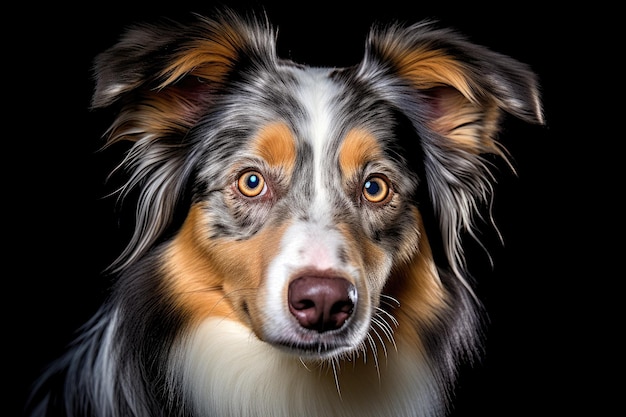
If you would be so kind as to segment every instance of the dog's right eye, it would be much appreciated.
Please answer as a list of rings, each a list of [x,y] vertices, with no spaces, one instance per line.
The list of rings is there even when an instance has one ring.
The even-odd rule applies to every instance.
[[[363,195],[368,202],[375,203],[382,203],[387,202],[389,198],[391,193],[391,189],[387,179],[382,175],[380,176],[372,176],[364,183],[362,191]]]
[[[263,177],[259,172],[251,170],[244,173],[238,178],[237,185],[239,190],[244,196],[249,197],[255,197],[264,195],[267,191],[267,186]]]

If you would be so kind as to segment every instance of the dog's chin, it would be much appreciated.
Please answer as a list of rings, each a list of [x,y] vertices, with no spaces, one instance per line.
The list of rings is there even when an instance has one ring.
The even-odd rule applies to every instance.
[[[301,359],[313,361],[322,361],[343,358],[364,349],[364,341],[367,335],[367,326],[360,326],[355,323],[346,323],[342,328],[335,330],[325,332],[321,332],[294,327],[295,328],[285,329],[279,332],[273,332],[263,337],[263,341],[286,353],[297,357]]]

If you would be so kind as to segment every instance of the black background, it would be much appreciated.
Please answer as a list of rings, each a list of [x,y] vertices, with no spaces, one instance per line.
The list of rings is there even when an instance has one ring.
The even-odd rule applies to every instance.
[[[581,234],[595,227],[589,209],[598,190],[588,175],[590,166],[599,163],[592,147],[586,147],[580,130],[570,130],[587,116],[580,109],[579,47],[586,36],[582,27],[587,16],[551,10],[529,3],[499,5],[456,5],[393,1],[354,5],[337,2],[247,3],[256,7],[264,5],[271,21],[278,26],[280,55],[305,64],[329,66],[353,65],[360,60],[367,31],[373,21],[438,19],[441,25],[454,27],[474,41],[529,64],[540,76],[547,126],[537,127],[506,119],[501,138],[518,173],[498,172],[493,215],[505,242],[501,244],[489,233],[484,236],[495,262],[492,269],[484,252],[469,246],[470,267],[479,281],[478,290],[491,318],[484,361],[462,371],[454,416],[567,415],[566,410],[586,408],[590,379],[580,377],[592,364],[581,346],[590,336],[601,337],[588,318],[592,294],[581,295],[580,288],[596,275],[587,275],[590,240]],[[19,415],[28,387],[44,365],[60,353],[76,329],[90,317],[105,296],[108,280],[100,273],[122,248],[125,233],[115,217],[115,199],[104,196],[114,188],[105,178],[118,161],[120,150],[97,152],[110,119],[88,109],[93,83],[90,70],[94,56],[114,43],[126,25],[165,16],[187,18],[190,12],[209,13],[216,4],[179,1],[171,4],[88,3],[70,7],[36,7],[5,15],[5,25],[15,18],[16,25],[6,37],[4,84],[12,99],[6,101],[4,143],[6,246],[5,286],[13,286],[6,293],[5,310],[8,381],[8,415]],[[242,1],[228,4],[243,9]]]

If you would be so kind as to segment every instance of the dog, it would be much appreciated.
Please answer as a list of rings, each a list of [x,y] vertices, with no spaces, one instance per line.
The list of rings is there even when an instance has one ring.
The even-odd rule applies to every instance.
[[[506,161],[508,154],[497,138],[505,115],[536,125],[544,124],[538,76],[525,64],[473,42],[452,28],[439,27],[436,21],[372,26],[366,39],[363,59],[355,66],[338,68],[314,67],[277,56],[277,30],[266,18],[225,9],[210,17],[193,15],[188,22],[162,21],[130,26],[116,44],[95,57],[92,109],[114,109],[113,121],[105,134],[106,144],[129,143],[128,151],[118,167],[126,174],[119,198],[133,197],[137,217],[128,244],[110,268],[116,277],[107,300],[67,349],[36,382],[28,409],[32,417],[57,415],[102,417],[283,416],[389,416],[436,417],[449,413],[460,365],[480,355],[485,313],[465,264],[463,238],[474,236],[480,209],[492,199],[493,167],[490,158]]]

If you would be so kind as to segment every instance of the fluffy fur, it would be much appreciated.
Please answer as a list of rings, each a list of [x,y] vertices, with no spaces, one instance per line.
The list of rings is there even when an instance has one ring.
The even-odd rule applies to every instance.
[[[136,224],[130,243],[112,267],[117,276],[109,298],[63,357],[53,364],[36,387],[31,406],[32,416],[57,415],[106,417],[127,416],[301,416],[441,416],[446,414],[459,363],[475,355],[480,345],[481,310],[464,267],[462,236],[471,235],[480,206],[490,198],[492,179],[486,153],[506,159],[496,138],[503,113],[534,123],[543,122],[536,76],[523,64],[468,41],[464,36],[430,22],[373,27],[366,41],[361,63],[348,68],[312,68],[277,57],[275,29],[265,20],[224,11],[211,18],[196,16],[191,23],[162,22],[131,27],[117,43],[96,58],[93,108],[116,108],[116,116],[107,134],[108,143],[133,142],[122,165],[128,174],[121,196],[136,195]]]

